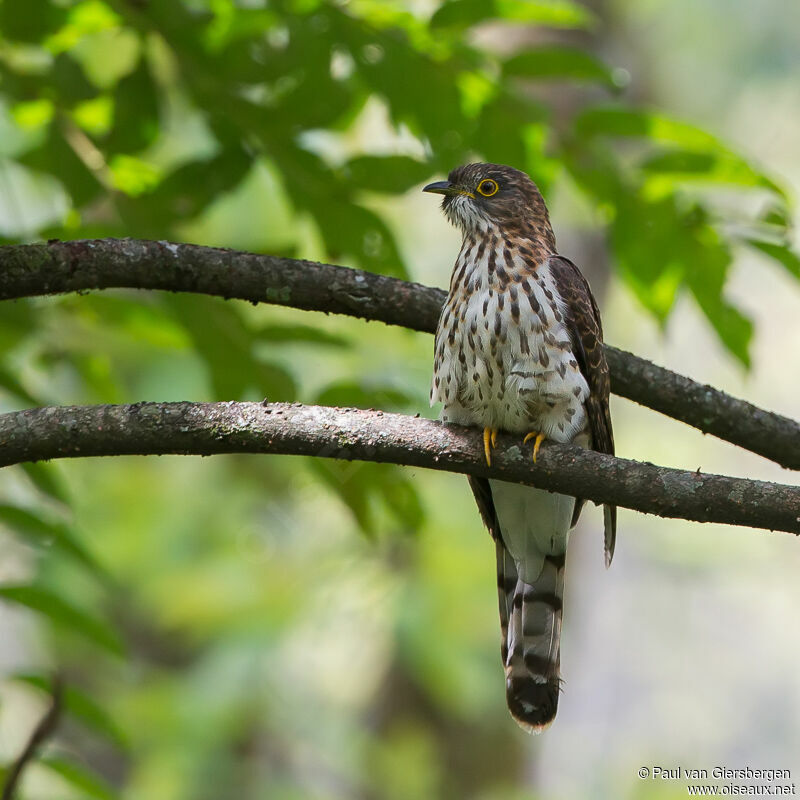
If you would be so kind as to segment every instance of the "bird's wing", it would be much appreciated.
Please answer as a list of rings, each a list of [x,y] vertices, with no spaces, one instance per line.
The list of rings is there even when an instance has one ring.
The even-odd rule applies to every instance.
[[[609,368],[604,354],[602,327],[598,308],[588,283],[576,265],[564,257],[555,256],[550,259],[549,266],[560,295],[566,305],[567,317],[566,322],[573,350],[583,375],[589,386],[590,394],[586,402],[586,410],[590,428],[591,447],[598,452],[614,454],[614,440],[609,408],[610,380]],[[616,506],[604,505],[605,547],[606,565],[610,564],[613,555],[616,535]],[[581,503],[575,503],[575,521],[580,511]]]

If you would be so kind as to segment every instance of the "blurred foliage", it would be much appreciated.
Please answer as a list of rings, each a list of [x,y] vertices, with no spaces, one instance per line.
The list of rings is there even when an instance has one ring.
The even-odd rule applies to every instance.
[[[788,200],[782,187],[708,133],[625,99],[626,73],[604,62],[592,48],[595,14],[568,0],[449,0],[437,6],[378,0],[3,0],[0,4],[0,240],[124,236],[193,241],[329,260],[405,277],[408,269],[381,203],[469,160],[483,158],[527,169],[546,194],[565,184],[587,203],[597,228],[605,228],[617,273],[649,311],[664,323],[682,292],[690,294],[731,354],[747,365],[752,325],[725,297],[725,281],[737,246],[749,245],[800,278],[800,259],[787,247]],[[506,719],[494,651],[496,639],[490,543],[479,540],[472,507],[433,509],[437,480],[421,488],[409,472],[329,461],[220,458],[202,467],[165,458],[147,469],[125,459],[109,464],[37,465],[7,471],[0,492],[0,521],[11,564],[0,585],[2,604],[39,615],[45,654],[10,683],[39,700],[52,661],[66,674],[68,726],[27,787],[30,797],[171,798],[512,796],[508,783],[521,758]],[[0,381],[5,409],[35,404],[202,398],[294,400],[415,411],[426,406],[427,369],[410,334],[381,330],[364,337],[361,324],[347,320],[302,323],[289,312],[274,310],[267,325],[258,310],[205,297],[112,294],[7,303],[0,318]],[[538,37],[476,37],[474,29],[489,24],[502,32],[533,25]],[[352,542],[351,521],[371,538]],[[374,133],[376,108],[386,124]]]
[[[399,193],[476,156],[511,163],[528,170],[547,193],[555,181],[567,177],[596,210],[599,222],[606,225],[619,273],[653,315],[665,321],[680,291],[690,292],[732,355],[747,364],[752,325],[723,295],[734,246],[748,242],[791,269],[795,258],[786,244],[787,198],[781,187],[706,132],[647,110],[631,108],[620,92],[626,73],[607,65],[586,49],[550,40],[509,53],[467,44],[466,29],[491,20],[590,30],[596,21],[588,9],[570,2],[445,2],[426,21],[397,2],[295,0],[237,3],[232,0],[137,2],[7,0],[2,4],[0,62],[6,136],[4,172],[26,168],[15,181],[51,176],[52,212],[46,220],[4,221],[5,237],[73,238],[77,235],[184,238],[189,223],[242,183],[262,163],[274,178],[275,203],[287,209],[289,219],[307,218],[317,231],[324,257],[377,271],[406,274],[392,231],[369,204],[370,193]],[[325,137],[344,139],[370,99],[385,103],[392,125],[419,140],[416,156],[325,147]],[[541,84],[552,80],[588,87],[562,120]],[[719,191],[722,186],[756,195],[747,219],[734,218]],[[292,231],[281,251],[296,253],[309,231]]]

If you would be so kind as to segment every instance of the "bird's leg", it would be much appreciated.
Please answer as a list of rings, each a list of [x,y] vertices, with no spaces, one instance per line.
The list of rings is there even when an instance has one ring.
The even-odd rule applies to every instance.
[[[531,439],[535,439],[534,447],[532,456],[534,462],[536,462],[539,450],[542,443],[546,437],[544,433],[530,432],[524,437],[523,444],[527,443]]]
[[[491,449],[496,445],[497,432],[497,428],[485,427],[483,430],[483,434],[484,452],[487,466],[491,466]]]

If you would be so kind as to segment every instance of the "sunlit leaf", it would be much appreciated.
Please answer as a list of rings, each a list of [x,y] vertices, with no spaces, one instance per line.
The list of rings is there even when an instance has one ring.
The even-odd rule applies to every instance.
[[[274,12],[266,8],[248,8],[225,3],[214,3],[211,10],[214,14],[214,19],[208,26],[205,33],[205,43],[210,50],[217,51],[235,42],[242,50],[246,49],[240,40],[257,39],[263,36],[264,32],[280,22],[280,17]]]
[[[661,176],[669,175],[678,180],[692,180],[733,184],[745,187],[763,187],[782,195],[784,191],[770,179],[757,171],[744,159],[722,148],[717,151],[695,151],[683,149],[672,149],[647,157],[640,166],[645,172]]]
[[[127,155],[120,154],[113,157],[108,166],[111,172],[114,187],[127,194],[134,197],[149,192],[157,186],[161,179],[161,171],[154,165],[142,159]]]
[[[747,180],[770,189],[785,200],[785,191],[770,179],[754,170],[747,162],[724,146],[717,138],[698,127],[672,118],[659,112],[617,107],[594,107],[580,114],[575,121],[575,131],[582,137],[605,136],[642,138],[654,144],[669,144],[680,148],[671,154],[662,155],[662,160],[656,159],[650,168],[666,171],[682,163],[690,171],[707,170],[714,166],[729,180],[736,178],[736,182]],[[711,161],[704,159],[703,154]]]
[[[435,28],[464,28],[496,18],[509,22],[545,25],[558,28],[586,28],[592,25],[595,18],[589,9],[582,5],[563,0],[467,0],[450,0],[441,5],[431,19],[431,26]]]
[[[69,8],[63,27],[45,40],[44,45],[53,52],[58,53],[72,49],[86,36],[116,29],[120,23],[120,18],[103,0],[82,0]]]
[[[100,95],[91,99],[78,104],[72,111],[72,117],[78,126],[95,137],[101,137],[108,133],[111,128],[114,116],[114,106],[113,99],[107,95]]]
[[[122,28],[101,31],[81,38],[71,50],[71,54],[81,65],[87,77],[98,89],[107,90],[135,69],[140,58],[141,46],[139,37],[131,30]]]
[[[644,137],[654,142],[669,143],[680,146],[688,150],[714,150],[720,146],[719,141],[712,135],[695,126],[671,118],[663,114],[635,109],[620,107],[593,107],[583,112],[576,118],[575,129],[578,134],[584,136],[604,135],[609,136]]]
[[[33,100],[20,103],[11,108],[11,113],[14,120],[23,130],[33,130],[44,127],[50,123],[54,113],[54,108],[52,102],[43,98],[41,99]]]

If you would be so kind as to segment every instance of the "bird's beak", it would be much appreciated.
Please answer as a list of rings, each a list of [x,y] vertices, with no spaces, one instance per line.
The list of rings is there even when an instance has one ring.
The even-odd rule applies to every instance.
[[[465,195],[471,197],[475,197],[472,193],[462,187],[453,184],[449,181],[438,181],[430,184],[424,187],[422,191],[425,192],[440,194],[448,196],[459,195]]]

